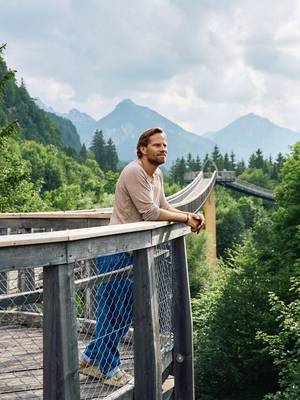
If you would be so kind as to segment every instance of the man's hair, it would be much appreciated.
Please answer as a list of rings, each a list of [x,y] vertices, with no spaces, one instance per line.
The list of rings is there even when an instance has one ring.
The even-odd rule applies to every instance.
[[[147,130],[143,132],[140,136],[136,147],[138,159],[142,157],[142,152],[140,151],[140,147],[143,146],[147,146],[149,143],[149,138],[153,135],[158,133],[163,134],[165,133],[162,128],[158,127],[154,127],[154,128],[147,129]]]

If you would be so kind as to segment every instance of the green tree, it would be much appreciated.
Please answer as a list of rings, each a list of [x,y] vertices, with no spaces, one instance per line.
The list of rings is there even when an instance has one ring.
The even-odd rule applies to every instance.
[[[251,155],[249,160],[248,167],[254,169],[264,169],[265,162],[262,151],[259,148],[255,153]]]
[[[93,153],[95,158],[100,168],[104,171],[106,170],[106,163],[107,163],[105,147],[106,147],[106,144],[102,130],[96,130],[93,136],[92,143],[90,147],[90,149]]]
[[[105,173],[105,183],[104,188],[105,192],[110,194],[114,194],[115,192],[117,181],[119,177],[119,173],[115,172],[114,172],[111,170],[110,170]]]
[[[187,236],[186,244],[187,248],[187,254],[189,270],[189,278],[191,294],[192,298],[196,297],[201,291],[208,287],[211,281],[212,277],[212,270],[209,264],[208,251],[209,238],[208,237],[207,232],[203,231],[198,235],[191,234]]]
[[[87,158],[87,150],[85,145],[84,142],[81,148],[79,153],[81,160],[81,161],[85,161]]]
[[[246,166],[244,160],[240,160],[242,161],[237,162],[235,170],[237,175],[238,176],[242,174],[246,169]]]
[[[280,369],[279,378],[279,383],[280,389],[274,394],[270,394],[265,397],[266,400],[298,400],[300,397],[300,364],[299,360],[300,352],[300,289],[300,278],[299,275],[291,279],[291,286],[290,291],[296,295],[294,300],[288,304],[281,300],[274,293],[270,294],[270,298],[271,312],[274,313],[274,318],[278,321],[280,328],[277,334],[270,335],[263,332],[258,332],[257,337],[267,344],[267,348],[270,354],[274,359],[274,364]]]
[[[30,169],[28,163],[21,157],[19,144],[12,138],[17,135],[18,125],[16,121],[8,122],[4,126],[0,127],[0,212],[28,211],[47,208],[47,205],[43,203],[39,196],[39,190],[38,186],[34,186],[30,179]],[[12,71],[6,69],[2,55],[5,46],[0,46],[0,103],[3,99],[3,93],[10,81],[14,79],[14,75]]]
[[[231,170],[231,163],[229,158],[228,153],[225,153],[224,158],[223,169],[226,170]]]
[[[214,161],[217,166],[218,170],[223,170],[224,162],[223,157],[219,150],[219,148],[216,144],[211,155],[212,160]]]
[[[281,174],[281,182],[276,190],[277,208],[273,213],[261,209],[255,217],[254,227],[246,233],[245,240],[231,251],[225,267],[220,270],[211,287],[203,293],[194,301],[196,357],[196,381],[200,399],[209,399],[220,400],[226,398],[233,400],[248,399],[261,399],[269,392],[269,398],[279,400],[296,399],[299,391],[299,375],[297,366],[299,362],[299,333],[298,326],[299,284],[296,292],[291,285],[291,279],[300,264],[299,232],[300,220],[300,143],[297,143],[283,166]],[[269,292],[274,293],[271,308],[269,301]],[[264,332],[265,341],[261,340],[260,332]],[[282,361],[286,355],[286,362]]]
[[[236,157],[234,153],[235,152],[231,152],[230,157],[230,170],[231,170],[235,171],[236,169]]]
[[[103,170],[107,171],[110,170],[115,172],[117,169],[119,160],[115,144],[114,143],[111,138],[109,138],[105,147],[105,154],[106,162],[105,169]]]
[[[262,169],[258,169],[254,168],[255,169],[248,169],[239,175],[239,179],[243,180],[250,183],[263,187],[267,188],[271,188],[272,186],[272,182],[269,175],[266,173],[264,173]]]

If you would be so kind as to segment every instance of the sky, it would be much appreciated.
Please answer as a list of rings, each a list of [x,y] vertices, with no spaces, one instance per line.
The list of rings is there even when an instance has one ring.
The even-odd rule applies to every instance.
[[[22,77],[31,96],[37,97],[60,113],[75,108],[99,119],[114,109],[117,103],[129,97],[136,103],[149,107],[182,126],[186,129],[199,134],[220,129],[237,118],[251,112],[268,118],[279,125],[300,131],[300,0],[105,0],[0,0],[0,43],[7,43],[5,58],[9,67],[16,70],[18,82]]]

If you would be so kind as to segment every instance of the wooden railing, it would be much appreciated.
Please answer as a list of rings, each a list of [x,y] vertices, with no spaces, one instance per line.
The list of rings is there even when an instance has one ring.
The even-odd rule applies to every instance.
[[[9,273],[16,270],[20,272],[28,268],[43,268],[43,289],[4,295],[0,297],[1,314],[4,315],[8,304],[20,305],[37,304],[43,300],[43,331],[44,399],[79,399],[77,327],[75,311],[75,295],[74,266],[80,261],[88,260],[95,257],[122,252],[133,252],[134,316],[134,369],[135,383],[134,387],[135,399],[162,399],[162,374],[173,362],[175,383],[175,399],[193,399],[193,368],[191,314],[184,237],[190,230],[181,224],[153,223],[136,223],[126,225],[65,231],[2,236],[0,244],[0,269],[2,273]],[[172,254],[172,262],[174,277],[173,300],[174,332],[174,351],[166,359],[162,359],[159,345],[160,333],[158,324],[157,285],[155,280],[154,247],[169,241]],[[5,324],[9,319],[9,313],[6,314]],[[132,388],[127,389],[132,392]]]
[[[148,400],[167,398],[190,400],[194,398],[192,326],[185,243],[184,236],[191,230],[184,225],[161,222],[147,222],[110,226],[106,226],[110,213],[110,209],[59,213],[0,214],[0,228],[2,235],[0,239],[0,326],[8,326],[12,320],[22,326],[35,319],[43,320],[43,399],[80,399],[80,385],[78,371],[78,326],[84,326],[87,320],[90,324],[93,313],[90,308],[91,291],[87,290],[87,295],[84,300],[86,311],[82,319],[76,316],[76,291],[103,283],[111,279],[117,279],[120,273],[132,279],[134,296],[134,372],[135,384],[116,392],[113,398]],[[156,258],[160,254],[159,247],[165,244],[168,248],[167,263],[171,264],[172,277],[171,314],[172,332],[168,332],[173,338],[172,348],[164,353],[159,345],[162,335],[160,323],[158,268]],[[192,211],[199,210],[211,194],[216,180],[216,173],[209,179],[199,178],[186,189],[168,199],[170,203],[183,210]],[[109,255],[122,252],[133,253],[133,267],[102,274],[91,274],[87,277],[76,279],[76,268],[80,265],[88,266],[89,262],[102,255]],[[170,374],[174,374],[174,388],[162,393],[162,382]],[[9,277],[17,275],[17,283],[11,288]]]

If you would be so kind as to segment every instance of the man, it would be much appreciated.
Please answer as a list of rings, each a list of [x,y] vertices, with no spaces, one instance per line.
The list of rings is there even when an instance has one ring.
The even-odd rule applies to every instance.
[[[137,159],[126,166],[120,175],[116,188],[115,201],[110,223],[111,225],[143,221],[165,221],[182,222],[191,227],[193,232],[198,233],[204,224],[204,216],[199,214],[184,212],[170,206],[165,197],[163,186],[163,176],[158,166],[166,162],[167,150],[167,138],[165,132],[160,128],[151,128],[142,133],[137,144]],[[118,347],[122,338],[129,328],[132,322],[132,283],[128,278],[100,285],[98,290],[99,300],[95,337],[86,348],[81,357],[80,366],[80,373],[100,379],[106,384],[121,387],[133,378],[120,368],[121,361]],[[98,273],[103,273],[121,268],[132,264],[132,256],[127,253],[120,253],[111,256],[97,257],[97,263]]]

